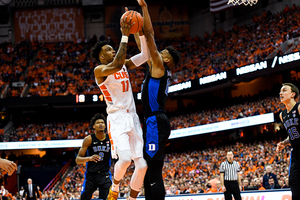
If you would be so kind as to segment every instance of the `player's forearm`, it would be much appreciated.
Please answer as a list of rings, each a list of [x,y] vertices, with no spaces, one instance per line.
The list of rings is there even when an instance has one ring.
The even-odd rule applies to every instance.
[[[141,42],[139,37],[139,33],[135,33],[134,36],[136,43],[140,51],[141,51]]]
[[[76,161],[77,164],[84,164],[90,160],[88,159],[90,158],[86,157],[77,156],[75,161]]]
[[[128,43],[122,42],[121,42],[117,53],[116,54],[116,55],[113,61],[113,66],[115,66],[121,69],[124,63],[126,58],[127,44]]]
[[[145,34],[150,34],[154,35],[154,31],[152,25],[151,19],[148,11],[148,7],[146,6],[142,6],[142,9],[144,21],[144,30]]]

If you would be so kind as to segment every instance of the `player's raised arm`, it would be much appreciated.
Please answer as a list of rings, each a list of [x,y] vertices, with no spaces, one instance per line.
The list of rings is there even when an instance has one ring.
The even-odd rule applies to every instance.
[[[128,60],[126,60],[125,64],[128,69],[132,69],[138,67],[150,59],[150,51],[149,53],[147,42],[142,29],[140,31],[134,34],[134,37],[138,47],[141,52],[141,53],[138,54],[132,57]],[[128,10],[127,6],[126,8],[125,6],[125,12],[129,11]]]
[[[122,37],[119,48],[117,53],[115,53],[114,49],[107,43],[103,42],[97,43],[93,49],[92,50],[92,55],[97,61],[101,62],[101,65],[97,66],[94,70],[95,76],[99,84],[99,78],[108,76],[120,70],[124,64],[125,63],[126,53],[127,49],[128,37],[130,34],[130,29],[133,24],[131,23],[131,19],[127,21],[127,17],[125,17],[121,22],[121,27]]]
[[[144,33],[146,37],[148,46],[150,52],[151,58],[151,65],[150,67],[152,71],[151,70],[151,75],[154,77],[158,78],[164,75],[165,71],[163,61],[158,51],[155,43],[153,27],[152,28],[152,24],[148,10],[148,8],[146,2],[143,0],[137,0],[142,9],[144,21]]]

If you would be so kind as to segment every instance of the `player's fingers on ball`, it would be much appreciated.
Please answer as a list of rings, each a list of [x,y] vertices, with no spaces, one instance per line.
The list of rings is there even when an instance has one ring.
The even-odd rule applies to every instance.
[[[127,20],[127,16],[125,16],[123,20],[124,24]]]
[[[135,23],[136,22],[134,22],[128,26],[131,28]]]

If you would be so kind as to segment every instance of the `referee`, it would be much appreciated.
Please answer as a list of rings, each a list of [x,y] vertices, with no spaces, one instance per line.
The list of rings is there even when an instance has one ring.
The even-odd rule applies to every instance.
[[[221,179],[220,177],[223,193],[224,191],[225,200],[232,200],[232,195],[233,195],[235,200],[241,200],[240,190],[241,186],[241,181],[240,176],[238,172],[240,171],[240,166],[238,162],[237,161],[233,161],[233,152],[228,150],[227,155],[227,160],[221,163],[220,167]]]

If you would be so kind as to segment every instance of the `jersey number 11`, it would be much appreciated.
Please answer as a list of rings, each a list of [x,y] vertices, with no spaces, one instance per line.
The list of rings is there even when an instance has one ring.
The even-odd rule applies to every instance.
[[[127,92],[129,89],[129,80],[125,80],[127,81],[123,81],[121,82],[123,87],[123,92]]]

